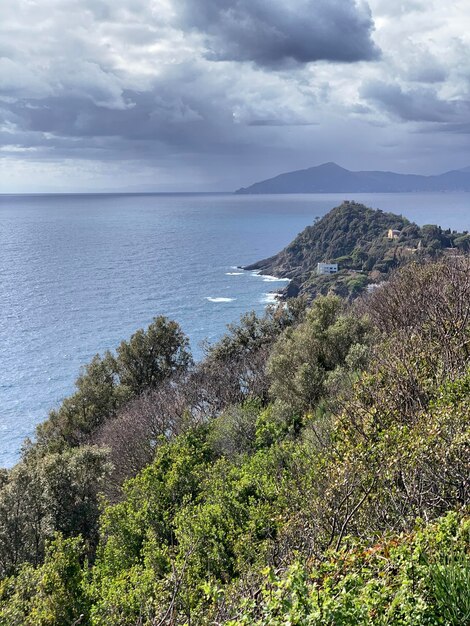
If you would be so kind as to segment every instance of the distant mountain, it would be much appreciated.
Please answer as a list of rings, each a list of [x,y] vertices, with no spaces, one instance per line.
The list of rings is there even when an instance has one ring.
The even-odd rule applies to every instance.
[[[331,162],[315,167],[281,174],[273,178],[262,181],[236,191],[239,194],[271,194],[294,193],[339,193],[343,192],[356,193],[408,192],[423,192],[470,191],[470,167],[458,170],[453,170],[439,175],[427,176],[378,171],[351,171]]]
[[[391,271],[414,259],[434,258],[444,254],[460,255],[470,253],[470,235],[431,225],[420,227],[400,215],[371,209],[356,202],[345,201],[303,231],[283,250],[274,256],[245,267],[244,270],[255,270],[262,273],[292,280],[281,295],[286,297],[304,295],[310,298],[331,292],[345,297],[354,298],[371,285],[375,285],[385,280]],[[317,263],[338,264],[338,272],[330,275],[317,274]]]

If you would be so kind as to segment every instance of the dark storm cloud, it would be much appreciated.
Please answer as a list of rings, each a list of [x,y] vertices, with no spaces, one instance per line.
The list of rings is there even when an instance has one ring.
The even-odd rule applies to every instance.
[[[456,5],[444,6],[436,0],[272,0],[40,0],[0,0],[0,160],[10,181],[12,171],[20,188],[26,177],[33,184],[62,174],[74,189],[79,174],[92,185],[112,187],[116,172],[121,186],[153,185],[155,168],[169,175],[162,184],[171,187],[234,188],[286,169],[297,169],[332,159],[353,167],[378,166],[382,147],[394,142],[385,157],[391,170],[401,151],[412,151],[420,168],[427,158],[458,159],[456,145],[467,146],[470,91],[467,34],[470,23],[470,14]]]
[[[302,64],[321,60],[341,62],[353,62],[378,58],[379,50],[372,40],[373,22],[367,5],[351,0],[291,0],[287,2],[258,0],[187,0],[183,5],[181,18],[184,28],[194,28],[207,35],[209,48],[208,57],[215,60],[252,61],[262,66],[277,66],[294,62]]]
[[[62,138],[69,138],[68,146],[75,151],[77,158],[83,149],[88,157],[88,150],[109,147],[111,154],[118,139],[129,151],[134,143],[138,152],[163,151],[171,146],[190,150],[197,146],[201,152],[213,149],[223,136],[223,128],[232,123],[231,114],[212,107],[210,102],[190,100],[171,94],[162,97],[160,89],[158,93],[152,92],[144,93],[124,92],[123,97],[133,105],[125,109],[111,109],[100,106],[89,99],[69,96],[43,98],[39,106],[29,106],[24,101],[4,103],[4,107],[17,130],[11,136],[16,136],[18,141],[37,134],[45,145],[65,147]]]
[[[373,21],[366,3],[352,0],[293,0],[289,3],[259,0],[220,1],[198,0],[175,2],[163,0],[45,0],[32,6],[27,0],[7,0],[0,8],[0,31],[3,25],[0,96],[0,139],[5,148],[0,156],[20,155],[23,161],[65,159],[106,163],[121,160],[143,160],[150,166],[163,160],[199,165],[203,159],[214,172],[222,168],[221,159],[258,158],[267,150],[272,157],[274,144],[279,153],[286,149],[278,139],[283,128],[310,127],[318,123],[316,111],[319,100],[316,91],[327,92],[325,84],[317,89],[298,73],[310,62],[321,60],[347,62],[376,58],[378,51],[372,40]],[[286,65],[297,65],[289,74],[275,71]],[[216,62],[231,59],[231,64]]]
[[[410,89],[405,91],[400,85],[376,81],[370,81],[363,86],[361,92],[362,97],[376,104],[378,108],[391,115],[404,121],[419,122],[448,122],[449,118],[453,118],[465,109],[468,111],[468,107],[465,103],[441,100],[434,89],[426,87]]]
[[[443,124],[437,129],[432,129],[433,132],[445,133],[459,135],[470,135],[470,123],[466,123],[447,123]],[[421,133],[429,132],[430,129],[425,126],[419,129]],[[470,110],[470,102],[469,104],[469,112]]]
[[[288,121],[284,121],[280,119],[273,118],[269,118],[265,119],[260,118],[258,119],[254,119],[245,123],[249,126],[261,126],[259,127],[265,126],[272,127],[277,126],[281,127],[286,126],[309,126],[318,125],[318,122],[314,122],[300,121],[296,122],[295,120]]]

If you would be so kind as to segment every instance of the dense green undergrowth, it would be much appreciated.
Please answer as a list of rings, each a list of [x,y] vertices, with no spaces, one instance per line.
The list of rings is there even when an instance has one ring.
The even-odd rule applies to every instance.
[[[270,569],[264,572],[260,587],[249,598],[245,598],[235,607],[229,607],[235,616],[224,622],[227,626],[282,626],[289,624],[293,626],[357,625],[435,625],[444,624],[455,626],[470,623],[470,556],[468,552],[470,525],[469,519],[451,513],[434,523],[425,525],[421,521],[413,532],[386,539],[376,544],[354,545],[350,548],[326,554],[322,562],[310,566],[296,562],[280,575]],[[219,589],[208,587],[208,593],[214,595],[220,604],[223,598]]]
[[[0,477],[0,624],[7,626],[94,626],[217,625],[445,625],[470,624],[469,516],[470,390],[470,275],[465,260],[408,265],[371,296],[351,307],[336,296],[318,297],[308,309],[299,301],[269,310],[264,318],[247,315],[194,366],[180,328],[162,318],[120,346],[117,354],[95,359],[78,380],[77,392],[40,427],[37,442],[26,445],[21,463]]]

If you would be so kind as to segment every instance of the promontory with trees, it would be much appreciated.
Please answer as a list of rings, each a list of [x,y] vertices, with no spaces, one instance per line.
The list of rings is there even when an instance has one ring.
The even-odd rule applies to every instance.
[[[256,626],[391,625],[463,626],[470,623],[470,463],[470,261],[467,255],[468,235],[413,225],[400,217],[347,202],[310,227],[280,254],[258,265],[258,269],[295,279],[300,296],[269,307],[264,315],[246,314],[195,364],[187,339],[178,324],[160,316],[110,353],[96,357],[80,372],[74,393],[38,427],[34,442],[26,442],[18,465],[0,474],[0,626]],[[338,262],[339,272],[325,277],[314,273],[318,262]],[[381,285],[372,290],[350,288],[350,281],[364,279],[363,283]]]
[[[458,255],[470,252],[470,235],[466,232],[461,233],[433,225],[418,226],[400,215],[371,209],[355,202],[345,201],[302,231],[280,254],[244,267],[248,270],[257,270],[263,273],[291,279],[291,283],[283,292],[288,297],[305,295],[310,299],[320,294],[334,293],[346,298],[355,298],[370,285],[375,286],[388,278],[390,272],[413,260],[434,259],[442,255]],[[333,275],[318,275],[317,270],[318,263],[337,263],[339,272]]]

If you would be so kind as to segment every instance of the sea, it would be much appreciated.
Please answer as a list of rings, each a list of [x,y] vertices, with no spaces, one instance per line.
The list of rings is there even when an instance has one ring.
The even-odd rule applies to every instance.
[[[177,320],[190,340],[195,359],[202,358],[204,341],[214,342],[245,312],[253,310],[261,314],[285,282],[252,272],[245,272],[238,267],[273,255],[290,242],[298,232],[345,199],[356,200],[374,208],[395,211],[420,224],[433,223],[459,230],[470,230],[470,193],[408,194],[237,195],[229,194],[89,194],[67,195],[0,195],[0,466],[9,467],[17,461],[24,438],[33,437],[35,426],[71,392],[80,369],[96,354],[111,350],[138,329],[146,327],[157,314]]]

